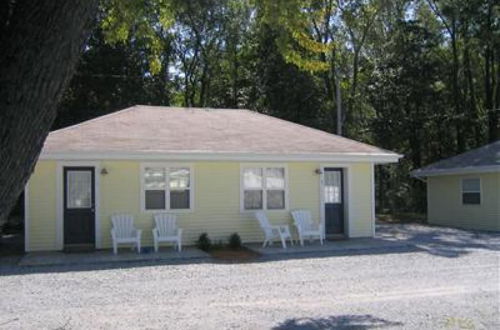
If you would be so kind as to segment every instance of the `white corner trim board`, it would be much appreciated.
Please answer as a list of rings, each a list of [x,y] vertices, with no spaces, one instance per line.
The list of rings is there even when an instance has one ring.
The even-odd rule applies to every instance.
[[[375,193],[375,166],[372,162],[371,167],[370,175],[371,177],[371,183],[370,187],[371,191],[371,217],[372,233],[372,237],[375,237],[376,233],[376,211],[375,206],[376,208],[375,202],[376,204]]]
[[[28,181],[25,187],[24,192],[24,241],[24,245],[25,252],[29,252],[30,250],[30,244],[29,246],[30,238],[29,232],[30,230],[29,207],[29,181]]]

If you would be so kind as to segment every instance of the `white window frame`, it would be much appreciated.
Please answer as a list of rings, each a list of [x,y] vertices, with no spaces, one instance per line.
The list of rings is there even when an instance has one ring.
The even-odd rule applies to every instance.
[[[245,213],[250,213],[262,210],[272,212],[281,212],[289,210],[289,184],[288,169],[287,164],[275,163],[246,163],[240,165],[240,212]],[[245,189],[244,184],[244,170],[247,169],[257,169],[257,168],[261,169],[263,174],[262,181],[263,186],[262,187],[263,196],[262,205],[262,209],[245,209],[244,202],[244,190],[262,190],[260,189]],[[266,186],[266,168],[284,168],[284,178],[285,182],[284,189],[284,209],[267,209],[267,190],[277,190],[275,189],[268,189]]]
[[[154,162],[150,162],[146,163],[141,163],[140,170],[140,198],[141,212],[146,213],[159,213],[163,212],[176,213],[188,213],[194,211],[194,177],[193,164],[189,163],[176,163]],[[146,209],[145,192],[146,192],[144,180],[145,169],[148,167],[164,168],[167,180],[166,184],[165,195],[166,200],[165,203],[166,209]],[[189,191],[189,208],[185,209],[170,209],[170,192],[171,190],[169,182],[170,178],[170,168],[189,168],[189,178],[190,182]]]
[[[461,192],[460,197],[460,204],[463,206],[480,206],[482,203],[482,194],[483,196],[482,189],[482,181],[480,177],[464,177],[460,179]],[[477,191],[465,191],[464,188],[464,180],[472,180],[470,179],[475,179],[479,180],[479,190]],[[463,194],[466,193],[479,193],[479,202],[478,204],[464,203],[463,200]]]

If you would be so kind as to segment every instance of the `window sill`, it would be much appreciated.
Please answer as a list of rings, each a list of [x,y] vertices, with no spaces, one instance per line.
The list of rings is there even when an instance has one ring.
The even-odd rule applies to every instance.
[[[158,213],[166,213],[177,214],[190,213],[194,212],[194,209],[166,209],[160,210],[162,209],[153,210],[149,210],[143,209],[142,208],[141,213],[153,214]]]
[[[244,214],[253,213],[261,211],[274,213],[281,212],[289,212],[289,209],[287,208],[285,209],[256,209],[248,210],[242,209],[241,208],[240,213]]]

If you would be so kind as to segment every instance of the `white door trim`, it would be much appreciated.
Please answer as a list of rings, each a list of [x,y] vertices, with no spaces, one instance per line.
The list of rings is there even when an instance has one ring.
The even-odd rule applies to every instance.
[[[344,189],[343,193],[344,213],[344,233],[347,237],[351,237],[351,229],[350,222],[352,211],[351,213],[352,188],[351,190],[352,176],[352,165],[343,163],[331,164],[321,164],[320,167],[321,171],[320,180],[320,218],[323,225],[323,229],[324,235],[326,232],[326,228],[324,200],[324,176],[325,168],[343,168],[343,179],[344,183],[343,185]]]
[[[56,171],[56,208],[57,206],[56,215],[56,249],[61,250],[64,248],[64,188],[63,171],[64,167],[94,167],[94,176],[95,198],[94,204],[95,210],[94,214],[95,216],[95,248],[97,249],[101,248],[100,212],[100,173],[101,163],[98,161],[62,161],[57,162]]]

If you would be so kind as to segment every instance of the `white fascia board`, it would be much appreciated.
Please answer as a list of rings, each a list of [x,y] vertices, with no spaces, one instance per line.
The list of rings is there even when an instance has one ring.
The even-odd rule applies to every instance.
[[[233,153],[155,153],[139,153],[95,152],[72,152],[46,153],[42,152],[40,156],[40,160],[146,160],[189,161],[282,161],[333,161],[356,162],[371,162],[376,164],[395,163],[402,157],[402,155],[386,153],[375,154],[361,153],[337,154],[255,154]]]
[[[450,175],[464,174],[485,173],[489,173],[500,172],[500,165],[493,165],[489,166],[482,166],[472,167],[456,168],[437,170],[439,169],[431,170],[421,170],[423,171],[416,170],[411,172],[411,176],[417,178],[433,176]]]

